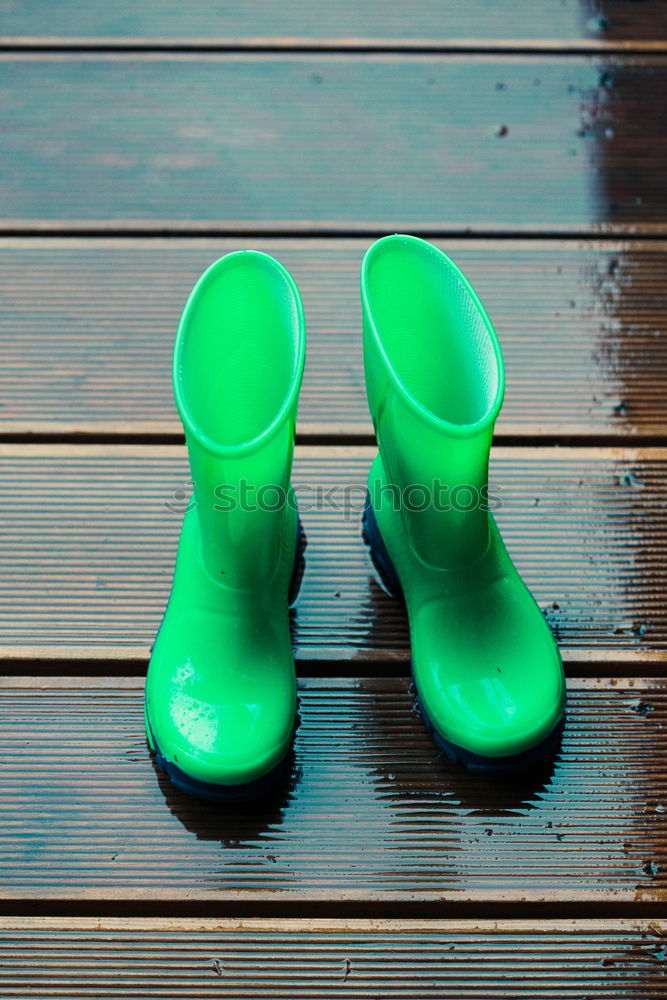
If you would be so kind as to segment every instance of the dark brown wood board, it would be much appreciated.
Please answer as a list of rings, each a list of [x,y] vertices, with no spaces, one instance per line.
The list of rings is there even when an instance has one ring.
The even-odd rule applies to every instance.
[[[532,921],[354,920],[292,920],[165,918],[122,920],[118,918],[46,918],[0,918],[0,990],[7,996],[52,996],[116,998],[159,996],[182,1000],[212,996],[245,1000],[261,996],[284,1000],[367,1000],[371,997],[392,1000],[501,1000],[557,996],[581,1000],[617,1000],[662,996],[664,991],[664,950],[667,925],[660,920],[592,921]]]
[[[135,660],[145,662],[166,604],[181,520],[191,492],[184,448],[116,445],[7,445],[1,445],[0,548],[0,650],[5,657],[52,659],[114,659],[120,673]],[[653,660],[663,668],[667,657],[666,565],[665,561],[667,452],[659,449],[561,448],[496,448],[492,456],[491,485],[503,508],[496,515],[510,550],[550,624],[566,658],[577,663],[600,659],[608,670],[615,657],[622,665]],[[378,583],[360,532],[366,475],[375,449],[348,447],[300,447],[295,456],[294,476],[308,539],[305,577],[293,614],[294,640],[300,660],[377,665],[382,670],[391,659],[407,670],[409,651],[407,625],[403,607],[385,594]]]
[[[657,0],[427,0],[423,3],[205,3],[0,0],[0,928],[1,997],[225,997],[490,1000],[646,1000],[666,996],[667,768],[664,742],[667,713],[667,435],[667,5]],[[414,709],[405,612],[378,584],[359,531],[363,484],[374,449],[364,390],[358,285],[361,255],[374,237],[397,230],[430,236],[462,265],[488,306],[504,345],[508,385],[490,471],[505,539],[560,644],[568,675],[568,712],[562,748],[536,772],[499,781],[472,775],[442,758]],[[169,384],[173,334],[185,297],[202,268],[222,253],[248,245],[273,253],[291,269],[304,293],[309,349],[299,417],[295,473],[309,542],[303,587],[291,617],[299,679],[300,721],[287,781],[264,803],[219,810],[178,793],[153,768],[142,727],[142,675],[167,598],[190,475]]]
[[[225,239],[0,239],[0,352],[0,434],[114,434],[118,436],[182,435],[171,390],[171,353],[176,323],[193,282],[210,262],[225,253],[249,246],[275,255],[294,273],[305,302],[308,341],[306,373],[300,397],[298,433],[302,439],[371,438],[372,432],[364,387],[358,269],[369,239],[277,239],[236,237]],[[501,337],[507,370],[505,404],[496,429],[501,438],[593,439],[664,438],[667,424],[667,243],[522,240],[435,240],[458,261],[480,292]]]
[[[667,221],[667,61],[661,57],[433,55],[249,54],[22,54],[0,55],[0,113],[3,118],[1,227],[5,231],[86,231],[344,233],[413,230],[421,232],[585,233],[664,234]]]
[[[151,45],[178,46],[182,44],[286,47],[324,45],[339,47],[389,46],[395,48],[419,46],[476,48],[492,47],[657,47],[667,42],[667,17],[661,0],[635,2],[628,0],[542,0],[538,4],[527,0],[423,0],[415,5],[371,0],[339,0],[335,3],[270,0],[259,5],[236,0],[213,4],[205,0],[192,0],[185,6],[172,0],[153,0],[141,3],[119,0],[111,6],[98,0],[84,4],[69,0],[55,4],[46,0],[0,0],[0,37],[4,44],[26,44]]]
[[[3,679],[0,683],[0,851],[4,868],[0,894],[5,910],[28,909],[37,913],[78,901],[74,911],[103,915],[108,904],[145,907],[154,916],[188,909],[216,916],[256,915],[259,904],[283,916],[352,915],[430,916],[539,915],[617,916],[622,909],[658,916],[667,899],[667,758],[664,745],[667,716],[665,680],[576,680],[569,683],[568,723],[556,760],[531,775],[505,781],[477,776],[441,758],[415,711],[406,678],[302,681],[295,755],[289,778],[262,807],[215,808],[176,791],[154,771],[144,739],[142,679]]]

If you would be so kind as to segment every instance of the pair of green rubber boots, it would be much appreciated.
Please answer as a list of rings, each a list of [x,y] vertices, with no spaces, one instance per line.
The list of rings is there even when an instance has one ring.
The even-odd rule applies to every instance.
[[[452,758],[477,771],[493,773],[532,765],[557,747],[564,711],[565,688],[561,660],[549,628],[508,555],[488,506],[488,461],[493,429],[504,395],[504,368],[499,342],[484,307],[460,269],[441,250],[417,238],[398,235],[379,240],[366,252],[361,277],[366,385],[379,451],[370,469],[363,532],[386,588],[405,600],[410,624],[413,675],[420,711],[437,744]],[[174,785],[194,796],[224,801],[254,797],[275,785],[289,755],[297,719],[296,681],[287,610],[300,585],[305,543],[290,482],[297,404],[305,357],[305,322],[299,291],[287,270],[266,254],[244,250],[219,259],[199,279],[186,304],[176,335],[173,365],[174,394],[186,434],[195,498],[184,517],[170,599],[152,652],[146,683],[145,713],[148,742]]]

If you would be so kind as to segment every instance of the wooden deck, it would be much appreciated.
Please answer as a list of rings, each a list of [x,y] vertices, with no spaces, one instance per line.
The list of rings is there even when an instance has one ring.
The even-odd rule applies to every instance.
[[[252,3],[0,0],[0,656],[0,998],[388,998],[640,1000],[667,996],[667,7],[659,0],[465,0]],[[405,614],[378,586],[360,536],[359,512],[341,507],[303,513],[309,540],[303,587],[293,617],[301,715],[290,783],[264,806],[218,811],[179,794],[153,769],[142,732],[142,677],[168,590],[189,473],[171,393],[170,356],[177,317],[194,278],[219,254],[249,245],[276,254],[293,272],[303,292],[308,325],[308,357],[299,415],[295,479],[329,487],[362,485],[374,446],[363,383],[357,276],[361,255],[374,236],[398,229],[428,236],[453,255],[475,282],[498,328],[507,362],[507,395],[494,446],[491,476],[504,501],[499,518],[507,543],[561,645],[568,675],[569,711],[562,751],[536,776],[499,782],[473,776],[441,758],[412,709]]]

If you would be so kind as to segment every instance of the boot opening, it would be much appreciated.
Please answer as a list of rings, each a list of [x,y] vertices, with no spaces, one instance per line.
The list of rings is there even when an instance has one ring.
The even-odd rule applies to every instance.
[[[379,241],[367,257],[364,267],[364,289],[377,336],[398,379],[416,402],[439,418],[453,424],[468,425],[480,423],[500,402],[498,395],[502,363],[499,346],[489,318],[455,263],[431,244],[413,237],[395,236]]]
[[[253,252],[229,254],[211,266],[195,289],[184,314],[178,345],[175,376],[182,405],[187,411],[192,425],[220,446],[235,446],[253,440],[273,423],[287,403],[299,367],[301,328],[299,306],[292,286],[280,265],[265,255]]]

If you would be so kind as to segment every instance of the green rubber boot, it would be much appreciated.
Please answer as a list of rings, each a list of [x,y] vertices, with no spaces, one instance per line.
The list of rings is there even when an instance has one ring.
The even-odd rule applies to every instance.
[[[292,744],[296,718],[296,684],[287,605],[298,589],[304,544],[290,482],[297,404],[305,357],[305,323],[300,295],[292,277],[277,261],[262,253],[246,251],[230,254],[211,265],[196,284],[184,308],[176,336],[173,361],[174,396],[184,426],[194,487],[194,502],[184,516],[170,599],[152,651],[146,682],[145,711],[147,737],[160,765],[177,787],[198,797],[223,800],[253,797],[272,787]]]
[[[479,772],[493,772],[530,766],[557,747],[564,713],[565,688],[561,657],[545,620],[510,559],[489,509],[488,462],[493,430],[504,394],[504,365],[498,339],[483,305],[457,265],[433,245],[413,237],[396,235],[379,240],[366,253],[361,272],[366,386],[379,449],[368,476],[369,498],[364,517],[364,535],[387,589],[405,599],[410,625],[413,677],[422,714],[437,743],[450,757]]]

